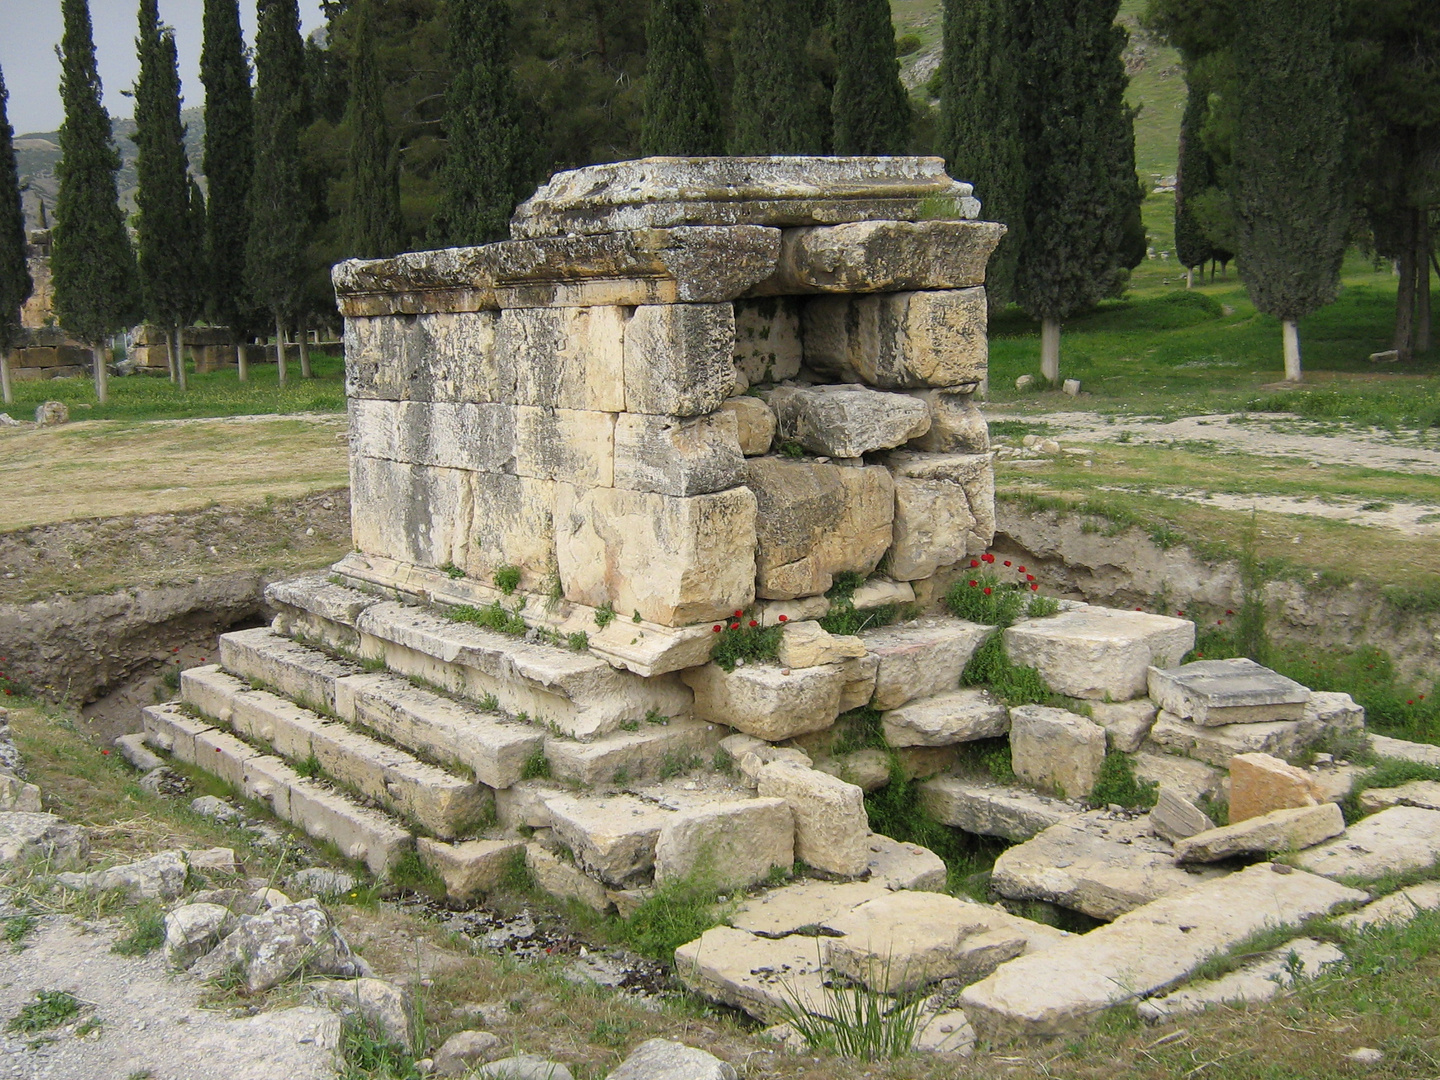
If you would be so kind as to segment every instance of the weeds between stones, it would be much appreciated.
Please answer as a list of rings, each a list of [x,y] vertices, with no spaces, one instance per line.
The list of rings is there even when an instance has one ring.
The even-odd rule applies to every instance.
[[[32,1034],[59,1026],[81,1012],[81,1002],[72,994],[66,991],[55,991],[43,990],[37,992],[36,1000],[22,1007],[18,1014],[7,1023],[6,1030],[22,1034]]]
[[[746,612],[738,610],[723,623],[713,624],[712,631],[716,636],[711,651],[711,660],[726,671],[734,671],[740,662],[764,662],[776,660],[784,629],[780,623],[763,627],[757,618],[749,616]]]
[[[508,596],[513,594],[520,584],[521,576],[521,571],[519,567],[511,565],[503,565],[496,570],[493,576],[494,585]]]
[[[827,1050],[847,1058],[868,1061],[898,1058],[910,1054],[919,1028],[924,997],[920,992],[892,997],[855,981],[840,985],[824,982],[817,1011],[812,1012],[805,1007],[791,981],[781,980],[782,1008],[785,1021],[801,1034],[811,1048]],[[887,959],[883,973],[883,985],[890,985],[890,963]],[[820,945],[817,938],[817,965]]]
[[[1159,784],[1155,781],[1137,779],[1129,755],[1114,752],[1106,754],[1099,774],[1088,800],[1094,806],[1102,808],[1113,804],[1128,808],[1148,810],[1154,806],[1158,797]]]
[[[380,1031],[377,1025],[358,1016],[347,1016],[342,1023],[340,1054],[342,1064],[339,1080],[419,1080],[420,1074],[416,1068],[413,1053],[398,1043],[388,1040]]]
[[[163,914],[152,905],[129,909],[124,916],[131,931],[112,945],[111,951],[122,956],[133,957],[145,955],[164,944],[166,934]]]

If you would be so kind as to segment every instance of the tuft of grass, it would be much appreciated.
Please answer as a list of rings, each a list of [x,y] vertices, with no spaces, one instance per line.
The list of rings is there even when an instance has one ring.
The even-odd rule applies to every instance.
[[[292,767],[299,775],[313,779],[321,777],[323,773],[323,768],[317,756],[312,752],[305,759],[294,762]]]
[[[803,1036],[810,1047],[829,1051],[846,1058],[869,1061],[899,1058],[910,1054],[920,1023],[924,994],[913,993],[894,998],[859,983],[840,985],[824,984],[822,1000],[813,1014],[805,1008],[789,985],[782,982],[784,1019]],[[888,968],[883,976],[888,984]]]
[[[23,1034],[31,1034],[59,1026],[80,1013],[81,1003],[74,995],[66,991],[37,991],[36,1000],[22,1007],[18,1014],[7,1022],[7,1030]]]
[[[428,896],[437,901],[445,897],[447,890],[443,878],[433,869],[425,864],[416,851],[408,850],[388,869],[387,880],[390,885],[406,893]]]
[[[1015,665],[1005,652],[1002,635],[996,633],[987,639],[973,654],[962,675],[961,684],[965,686],[985,686],[1009,706],[1028,704],[1052,704],[1058,701],[1036,669]]]
[[[782,625],[760,626],[757,620],[742,612],[714,626],[715,638],[711,651],[711,660],[726,671],[733,671],[741,660],[748,662],[772,662],[776,660],[784,629]]]
[[[452,562],[446,564],[440,568],[450,579],[455,580],[465,577],[465,571]]]
[[[697,938],[707,930],[723,922],[729,911],[718,901],[722,890],[706,877],[697,874],[666,883],[641,903],[629,918],[618,924],[617,933],[623,942],[638,953],[663,962],[673,962],[675,948]]]
[[[588,650],[589,646],[589,641],[588,634],[584,631],[577,631],[567,635],[565,639],[568,648],[576,652],[582,652]]]
[[[496,587],[500,589],[502,593],[508,596],[513,594],[520,584],[521,578],[521,571],[518,566],[510,565],[501,565],[494,573],[493,580]]]
[[[612,623],[616,617],[616,613],[612,602],[608,600],[595,610],[593,618],[597,628],[602,630]]]
[[[14,951],[21,951],[25,946],[25,941],[34,930],[37,925],[37,920],[32,914],[24,913],[18,915],[0,919],[0,923],[4,926],[3,934],[0,934],[0,938],[13,947]]]
[[[996,782],[1004,784],[1012,783],[1017,779],[1013,768],[1010,745],[1008,737],[1001,737],[975,740],[962,744],[958,748],[959,764],[984,773]]]
[[[420,1080],[421,1074],[416,1067],[414,1058],[408,1049],[385,1038],[374,1023],[357,1016],[349,1016],[343,1021],[340,1050],[341,1066],[338,1080]]]
[[[838,756],[869,748],[888,749],[883,734],[881,710],[865,705],[842,714],[835,721],[834,729],[837,733],[831,752]]]
[[[1113,752],[1106,755],[1099,776],[1089,797],[1091,805],[1102,807],[1114,804],[1129,808],[1151,809],[1157,801],[1159,786],[1157,782],[1137,778],[1129,755]]]
[[[833,635],[850,636],[858,634],[862,631],[892,624],[904,616],[905,609],[898,605],[887,605],[862,611],[856,609],[848,602],[834,604],[828,613],[817,620],[822,628]]]
[[[523,636],[527,631],[527,625],[518,611],[512,612],[506,609],[500,602],[496,602],[480,607],[469,605],[460,605],[450,609],[447,614],[451,620],[480,626],[513,636]]]
[[[130,931],[115,942],[111,951],[119,955],[132,957],[145,955],[163,945],[165,940],[165,930],[163,914],[154,907],[139,907],[126,911],[126,919]]]
[[[549,778],[551,774],[551,765],[542,747],[536,749],[525,762],[522,767],[521,780]]]

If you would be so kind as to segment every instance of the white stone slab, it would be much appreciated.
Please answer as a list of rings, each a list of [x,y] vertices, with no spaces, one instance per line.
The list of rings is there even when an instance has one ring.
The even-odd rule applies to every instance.
[[[1299,683],[1245,658],[1219,660],[1202,660],[1174,668],[1152,667],[1148,673],[1148,695],[1164,710],[1202,726],[1303,719],[1311,692]]]
[[[1338,839],[1300,853],[1296,864],[1314,873],[1334,878],[1349,877],[1369,879],[1430,866],[1440,858],[1440,812],[1416,807],[1396,806],[1369,817],[1352,826]]]
[[[1192,621],[1151,614],[1089,606],[1042,618],[1022,621],[1006,629],[1004,635],[1008,655],[1015,664],[1036,668],[1053,691],[1073,697],[1102,700],[1125,701],[1145,696],[1147,671],[1151,665],[1165,667],[1176,663],[1194,647],[1195,626]]]

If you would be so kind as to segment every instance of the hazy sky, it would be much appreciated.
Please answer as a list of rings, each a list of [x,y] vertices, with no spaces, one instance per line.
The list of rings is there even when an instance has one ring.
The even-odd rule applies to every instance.
[[[0,64],[9,94],[8,117],[17,134],[57,130],[63,117],[58,88],[61,67],[55,53],[62,31],[60,0],[0,0]],[[105,106],[114,117],[132,117],[134,103],[120,92],[131,88],[138,71],[134,42],[137,35],[138,0],[89,0]],[[203,0],[159,0],[160,19],[175,28],[185,107],[203,104],[203,89],[198,74],[202,37]],[[323,24],[318,0],[300,0],[303,34]],[[241,0],[241,18],[246,44],[253,48],[256,17],[255,0]]]

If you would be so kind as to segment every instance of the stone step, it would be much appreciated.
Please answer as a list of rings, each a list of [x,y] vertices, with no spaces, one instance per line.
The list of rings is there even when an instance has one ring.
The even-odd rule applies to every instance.
[[[942,776],[919,784],[923,808],[936,821],[976,834],[995,836],[1017,842],[1026,841],[1047,829],[1079,814],[1079,807],[1035,792],[1030,789],[1003,785],[957,776]]]
[[[186,669],[181,678],[182,699],[200,713],[248,740],[265,744],[290,763],[314,761],[326,777],[415,822],[426,831],[447,840],[473,832],[478,823],[491,814],[492,796],[488,788],[420,761],[405,751],[379,742],[341,722],[317,714],[268,691],[255,689],[214,665]]]
[[[1369,736],[1370,747],[1376,755],[1385,758],[1391,758],[1433,765],[1440,767],[1440,746],[1417,743],[1373,734]]]
[[[1090,933],[1060,942],[1036,955],[1026,955],[1001,965],[993,974],[962,991],[959,1004],[983,1038],[1000,1039],[1018,1036],[1053,1037],[1080,1031],[1101,1011],[1112,1005],[1152,995],[1173,986],[1211,956],[1225,951],[1262,929],[1298,925],[1308,918],[1329,913],[1339,905],[1364,901],[1366,894],[1315,875],[1263,863],[1143,906]]]
[[[1237,723],[1206,726],[1161,710],[1148,735],[1149,743],[1167,752],[1186,755],[1219,768],[1226,768],[1232,756],[1249,753],[1266,753],[1288,760],[1297,758],[1313,746],[1332,741],[1343,742],[1364,734],[1364,710],[1345,693],[1314,692],[1303,706],[1303,716],[1298,719]]]
[[[859,635],[878,660],[873,707],[883,711],[895,709],[913,700],[956,689],[962,672],[976,650],[994,632],[993,628],[949,617],[929,617],[865,631]]]
[[[622,787],[653,782],[688,769],[696,760],[708,768],[712,764],[720,739],[730,733],[731,729],[697,720],[671,719],[658,722],[640,721],[634,731],[625,730],[615,731],[587,742],[552,736],[545,739],[544,750],[553,778],[592,786],[612,785]]]
[[[220,667],[255,687],[268,689],[311,710],[334,715],[338,713],[336,705],[336,684],[338,680],[361,673],[363,669],[360,665],[335,658],[276,633],[267,626],[220,635]]]
[[[177,703],[144,708],[142,716],[149,745],[221,778],[246,797],[265,803],[278,818],[293,823],[314,838],[334,843],[345,857],[365,862],[372,872],[381,877],[415,843],[412,834],[385,814],[359,804],[353,798],[297,773],[277,756],[263,754],[231,734],[188,715]]]

